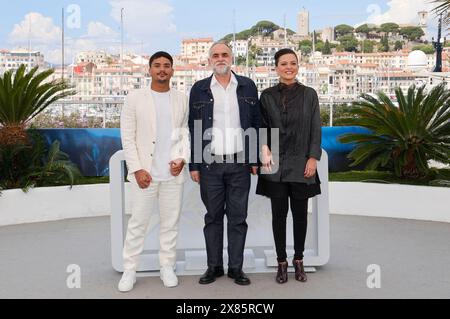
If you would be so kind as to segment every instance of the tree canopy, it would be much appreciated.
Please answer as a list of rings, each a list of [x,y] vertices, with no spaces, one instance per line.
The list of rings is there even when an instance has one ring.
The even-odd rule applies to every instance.
[[[335,33],[337,37],[338,38],[340,38],[342,36],[353,33],[354,29],[354,28],[349,25],[343,24],[341,24],[335,27]]]
[[[411,26],[409,27],[407,27],[401,28],[399,33],[407,38],[408,40],[413,41],[419,40],[423,35],[424,37],[424,33],[422,29],[423,28]]]
[[[373,31],[373,27],[370,27],[367,23],[362,25],[361,25],[354,30],[358,33],[362,33],[367,34],[372,31]]]
[[[398,32],[400,28],[398,24],[394,23],[384,23],[383,25],[382,23],[379,30],[382,32],[390,33],[394,33]]]
[[[413,47],[412,50],[420,50],[424,52],[426,54],[431,54],[435,53],[435,50],[433,46],[431,45],[421,44],[423,45],[418,45]]]
[[[277,30],[281,28],[274,23],[270,21],[262,20],[264,21],[260,21],[249,29],[244,30],[240,32],[236,33],[236,40],[246,40],[250,37],[259,35],[268,36],[272,34],[272,33]],[[227,35],[221,40],[229,42],[233,40],[233,33]],[[295,32],[287,28],[287,34],[290,35],[294,34]]]
[[[327,55],[331,54],[332,53],[330,44],[328,40],[327,39],[324,45],[322,50],[322,54]]]
[[[264,36],[268,36],[269,35],[280,28],[279,26],[274,23],[273,22],[264,20],[259,22],[250,29],[252,34],[252,35],[256,35],[260,34]]]
[[[357,50],[358,44],[359,44],[357,39],[352,35],[348,34],[341,37],[340,40],[339,40],[344,50],[344,51],[351,52],[356,52]]]

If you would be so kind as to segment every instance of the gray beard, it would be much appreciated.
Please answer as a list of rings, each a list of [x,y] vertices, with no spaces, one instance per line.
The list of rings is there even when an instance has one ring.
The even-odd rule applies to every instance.
[[[216,65],[213,69],[215,74],[220,75],[225,75],[229,73],[231,69],[231,67],[230,66],[216,67]]]

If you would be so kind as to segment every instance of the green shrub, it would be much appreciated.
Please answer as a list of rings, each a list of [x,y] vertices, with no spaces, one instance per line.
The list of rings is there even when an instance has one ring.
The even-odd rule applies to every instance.
[[[432,173],[428,163],[431,160],[450,165],[450,91],[445,88],[445,83],[433,88],[429,93],[425,93],[425,87],[416,88],[413,84],[405,96],[400,88],[396,88],[396,94],[398,106],[384,93],[380,92],[375,96],[363,93],[361,101],[354,102],[355,108],[352,112],[356,117],[345,120],[345,124],[362,126],[370,130],[372,134],[346,134],[339,139],[344,143],[356,143],[356,147],[348,156],[353,160],[352,167],[365,162],[367,170],[373,170],[381,168],[390,168],[400,178],[424,178]]]
[[[27,132],[28,143],[9,145],[0,145],[0,188],[5,189],[9,189],[22,188],[25,192],[34,187],[44,186],[50,183],[54,185],[73,185],[76,180],[80,175],[78,168],[69,160],[68,155],[60,151],[60,143],[56,141],[47,149],[45,142],[40,134],[35,131],[31,130]]]

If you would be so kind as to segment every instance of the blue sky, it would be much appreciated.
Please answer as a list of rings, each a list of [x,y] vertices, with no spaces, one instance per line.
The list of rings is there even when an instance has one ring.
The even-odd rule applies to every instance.
[[[67,55],[71,56],[77,51],[89,49],[104,49],[117,53],[120,46],[120,8],[125,8],[125,42],[126,51],[149,53],[162,49],[177,55],[180,50],[180,42],[182,38],[211,36],[216,40],[233,31],[233,9],[236,13],[236,32],[250,27],[260,20],[270,20],[282,26],[285,14],[287,27],[296,30],[296,13],[303,7],[310,11],[311,29],[318,29],[343,23],[353,25],[365,22],[381,23],[386,22],[409,23],[417,22],[417,11],[431,6],[427,0],[306,0],[302,1],[286,0],[275,1],[253,0],[238,0],[218,1],[196,0],[78,0],[62,1],[20,0],[8,1],[2,0],[2,19],[0,19],[0,48],[8,48],[27,47],[28,35],[31,34],[32,48],[43,51],[47,60],[57,63],[59,58],[61,11],[64,6],[66,14]],[[436,23],[430,19],[430,24]]]

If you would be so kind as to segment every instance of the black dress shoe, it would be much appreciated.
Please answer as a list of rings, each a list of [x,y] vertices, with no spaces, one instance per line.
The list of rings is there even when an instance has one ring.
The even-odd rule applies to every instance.
[[[239,285],[249,285],[251,282],[249,278],[246,275],[241,269],[228,269],[228,277],[234,279],[234,282]]]
[[[215,279],[224,275],[224,271],[223,267],[217,266],[219,267],[209,267],[206,271],[202,276],[199,281],[200,284],[209,284],[217,280]]]

